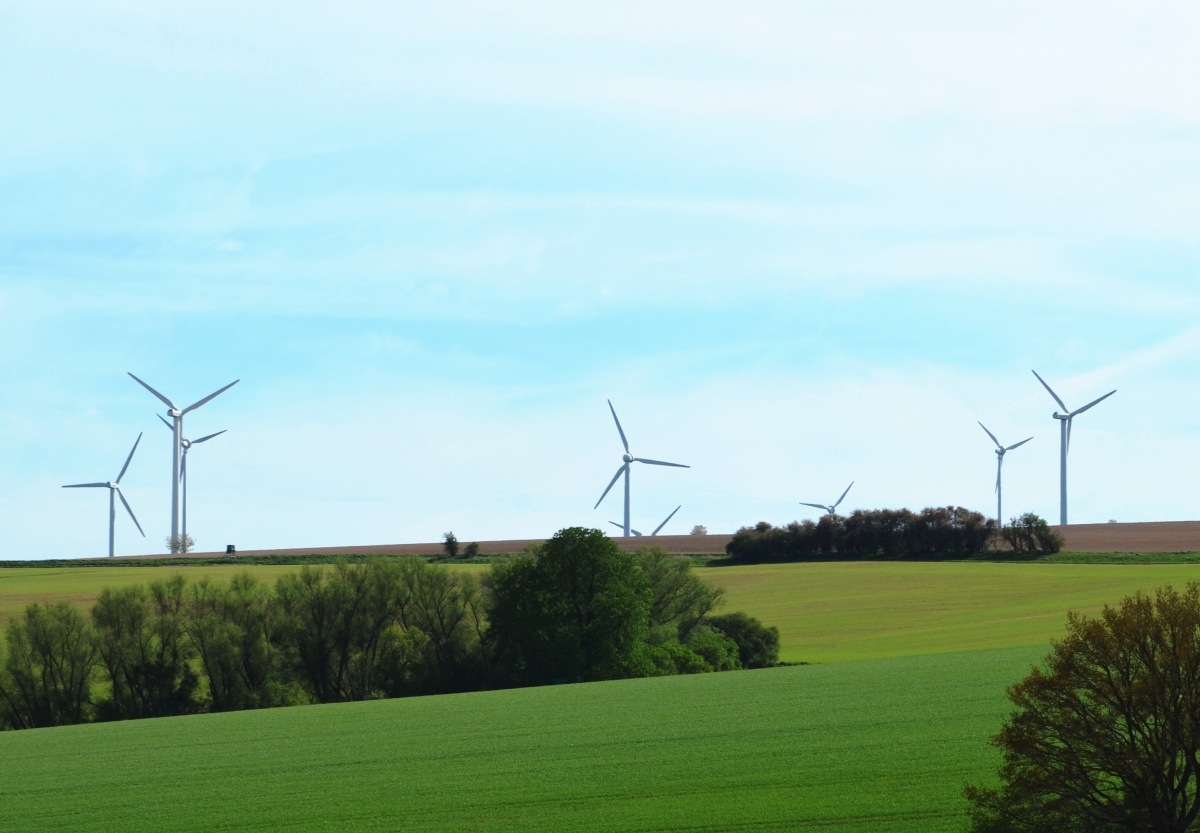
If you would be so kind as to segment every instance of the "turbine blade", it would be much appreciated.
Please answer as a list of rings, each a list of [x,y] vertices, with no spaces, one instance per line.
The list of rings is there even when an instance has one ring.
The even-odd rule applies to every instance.
[[[1006,448],[1005,451],[1010,451],[1017,448],[1033,439],[1033,436]]]
[[[1066,422],[1067,422],[1067,436],[1066,441],[1068,454],[1071,438],[1073,418],[1068,418]]]
[[[609,523],[623,530],[624,530],[624,528],[623,524],[622,524],[615,522],[610,521]]]
[[[982,422],[978,422],[983,429],[993,441],[997,447],[1003,447],[997,439],[992,432],[983,425]]]
[[[799,504],[815,508],[828,512],[830,508],[825,505],[815,504],[802,502]]]
[[[622,441],[625,450],[627,454],[630,453],[629,446],[621,425],[610,400],[607,400]]]
[[[594,509],[597,508],[609,492],[618,479],[627,467],[627,464],[623,464],[618,470],[606,488],[594,507]]]
[[[81,488],[104,487],[108,487],[109,483],[85,483],[81,484],[62,485],[62,488]]]
[[[118,496],[141,534],[145,538],[145,534],[132,511],[121,490],[117,487],[116,491]]]
[[[230,388],[238,383],[240,379],[225,386],[204,398],[196,402],[190,406],[182,410],[182,415],[196,409]]]
[[[1001,483],[1001,471],[1002,467],[1003,457],[999,457],[998,460],[997,475],[995,489],[996,494],[1000,491]]]
[[[842,501],[848,493],[850,489],[854,484],[853,480],[852,482],[842,494],[838,501],[834,504],[832,508],[835,509]]]
[[[180,476],[181,481],[185,480],[186,476],[186,467],[187,453],[185,452],[181,455]]]
[[[1082,413],[1093,407],[1105,399],[1116,393],[1116,389],[1091,402],[1070,414],[1071,418]]]
[[[634,458],[634,461],[652,465],[675,467],[690,468],[690,466],[686,465],[654,460],[642,458]]]
[[[631,527],[630,529],[630,533],[634,536],[639,537],[643,537],[642,533],[636,530]]]
[[[679,510],[681,508],[681,504],[671,513],[667,517],[663,522],[659,524],[651,534],[651,537],[656,536],[660,530],[664,527]]]
[[[1064,414],[1069,413],[1069,410],[1058,396],[1042,378],[1035,371],[1031,371],[1051,395],[1061,408]]]
[[[170,430],[174,430],[173,424],[167,420],[160,414],[156,414],[162,423]]]
[[[195,445],[206,441],[226,432],[229,429],[224,429],[224,430],[211,434],[196,440],[191,441],[191,445]]]
[[[144,434],[140,433],[132,448],[115,482],[119,484],[121,480],[126,472],[138,445],[143,435]]]
[[[133,378],[133,380],[159,398],[169,408],[175,408],[175,403],[171,401],[142,380],[130,373]]]

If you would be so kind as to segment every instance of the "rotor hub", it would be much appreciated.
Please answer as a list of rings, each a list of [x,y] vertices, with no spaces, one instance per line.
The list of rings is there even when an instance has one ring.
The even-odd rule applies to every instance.
[[[184,439],[181,442],[182,448],[186,449],[190,448],[191,444],[192,444],[190,440]]]
[[[634,458],[630,453],[625,453],[622,458],[625,463],[630,463],[634,461]]]

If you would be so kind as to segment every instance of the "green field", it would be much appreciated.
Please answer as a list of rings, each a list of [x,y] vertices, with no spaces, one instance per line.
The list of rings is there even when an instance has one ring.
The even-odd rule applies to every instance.
[[[1063,629],[1067,609],[1094,611],[1132,592],[1200,578],[1200,564],[854,563],[698,568],[702,577],[727,589],[727,610],[744,610],[781,629],[784,659],[821,663],[790,668],[81,726],[0,734],[0,827],[5,830],[496,830],[713,830],[955,831],[963,829],[962,783],[991,777],[997,757],[986,742],[1007,712],[1004,688],[1022,677]],[[176,567],[0,570],[0,613],[17,613],[28,601],[65,599],[88,606],[103,586],[148,581],[177,571]],[[188,577],[228,578],[241,565],[188,568]],[[255,566],[249,570],[268,581],[295,567]]]
[[[802,667],[78,726],[0,734],[0,819],[6,831],[422,830],[487,831],[961,831],[963,783],[994,773],[997,755],[985,742],[1005,712],[1003,686],[1023,675],[1044,650],[1010,648]]]

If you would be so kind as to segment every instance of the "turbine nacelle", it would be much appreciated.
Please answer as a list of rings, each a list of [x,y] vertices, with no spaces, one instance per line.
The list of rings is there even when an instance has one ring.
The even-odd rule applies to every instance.
[[[167,411],[167,415],[173,418],[176,418],[182,415],[182,411],[176,408],[172,408]]]
[[[622,456],[623,461],[628,464],[634,461],[635,459],[631,454],[627,453]]]

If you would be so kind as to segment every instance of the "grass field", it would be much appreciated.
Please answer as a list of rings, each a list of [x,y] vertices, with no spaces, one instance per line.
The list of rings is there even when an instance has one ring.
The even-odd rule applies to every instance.
[[[988,779],[998,759],[986,742],[1006,712],[1003,687],[1021,677],[1045,649],[1026,647],[741,672],[90,725],[0,734],[0,816],[5,831],[425,830],[448,831],[961,831],[963,783]]]
[[[1044,644],[1063,631],[1066,610],[1094,611],[1139,589],[1150,590],[1169,582],[1181,587],[1188,579],[1200,579],[1200,564],[1155,564],[1149,565],[956,562],[825,562],[821,563],[697,568],[702,578],[727,589],[725,610],[744,610],[781,630],[782,658],[789,661],[827,662],[950,651]],[[26,569],[0,570],[0,627],[30,602],[65,600],[89,608],[103,586],[146,582],[181,571],[177,568],[137,567]],[[181,570],[189,578],[209,577],[223,581],[244,568],[266,581],[299,568],[289,566],[212,565]]]

